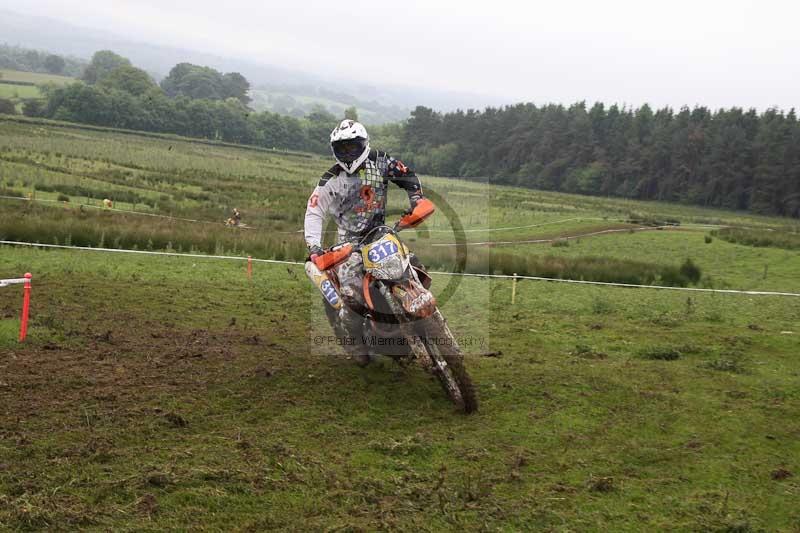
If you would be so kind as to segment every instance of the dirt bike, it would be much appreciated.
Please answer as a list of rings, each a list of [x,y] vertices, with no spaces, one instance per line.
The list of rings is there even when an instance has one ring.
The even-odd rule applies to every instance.
[[[436,210],[433,203],[423,198],[392,227],[383,225],[373,228],[357,244],[342,243],[329,248],[322,254],[306,262],[306,273],[322,293],[326,304],[326,312],[338,335],[345,336],[343,329],[337,325],[336,317],[344,304],[335,267],[348,259],[352,253],[360,253],[365,271],[362,288],[366,308],[352,309],[364,318],[363,329],[367,339],[398,339],[389,346],[384,344],[381,354],[389,356],[402,363],[414,359],[437,377],[449,397],[462,412],[471,413],[478,410],[478,401],[472,381],[464,366],[464,358],[459,346],[437,306],[434,295],[429,291],[431,279],[423,267],[397,235],[400,231],[418,226]]]
[[[225,222],[225,226],[227,227],[231,227],[239,229],[253,229],[253,227],[245,224],[231,217],[232,218],[228,218]]]

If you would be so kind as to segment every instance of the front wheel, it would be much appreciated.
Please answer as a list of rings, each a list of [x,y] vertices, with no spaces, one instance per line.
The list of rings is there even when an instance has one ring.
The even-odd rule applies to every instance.
[[[416,322],[419,333],[427,352],[433,363],[433,370],[448,395],[458,408],[467,414],[476,412],[478,408],[478,400],[472,380],[464,366],[463,355],[456,341],[438,308],[431,316]]]
[[[409,319],[386,285],[378,284],[379,289],[393,315],[398,319],[400,328],[403,334],[410,342],[411,351],[421,365],[435,374],[448,396],[461,411],[468,414],[478,411],[478,401],[472,381],[463,364],[463,356],[457,343],[439,310],[424,319]],[[421,339],[420,343],[415,342],[415,337]]]

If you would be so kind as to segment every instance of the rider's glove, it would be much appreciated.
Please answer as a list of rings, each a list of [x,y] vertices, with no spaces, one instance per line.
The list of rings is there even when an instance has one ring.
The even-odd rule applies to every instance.
[[[417,202],[423,198],[421,194],[414,194],[409,197],[410,205],[409,209],[403,214],[410,214],[415,208],[417,204]]]
[[[316,258],[324,254],[325,253],[323,249],[319,246],[315,245],[309,247],[309,260],[313,261]]]
[[[387,172],[390,177],[400,177],[408,175],[410,170],[402,161],[394,159],[390,159],[388,166]]]

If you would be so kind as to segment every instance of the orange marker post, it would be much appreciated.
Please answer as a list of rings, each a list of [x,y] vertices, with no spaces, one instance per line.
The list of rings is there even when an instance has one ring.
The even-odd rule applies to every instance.
[[[26,339],[28,322],[30,302],[31,282],[32,274],[27,272],[24,276],[25,280],[24,285],[24,293],[22,314],[20,326],[19,342],[23,342]]]
[[[252,256],[248,256],[247,270],[247,274],[248,278],[252,280]]]

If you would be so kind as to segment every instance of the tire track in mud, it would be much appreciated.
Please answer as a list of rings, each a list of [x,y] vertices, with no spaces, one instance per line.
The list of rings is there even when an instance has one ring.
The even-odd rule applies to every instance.
[[[66,409],[90,400],[112,411],[178,391],[202,393],[231,379],[230,370],[242,377],[257,376],[264,364],[270,366],[284,358],[287,350],[249,331],[211,331],[204,329],[177,331],[149,323],[133,329],[116,327],[110,324],[81,331],[66,331],[65,339],[31,344],[20,348],[0,349],[0,429],[12,418],[36,417],[40,413]]]

